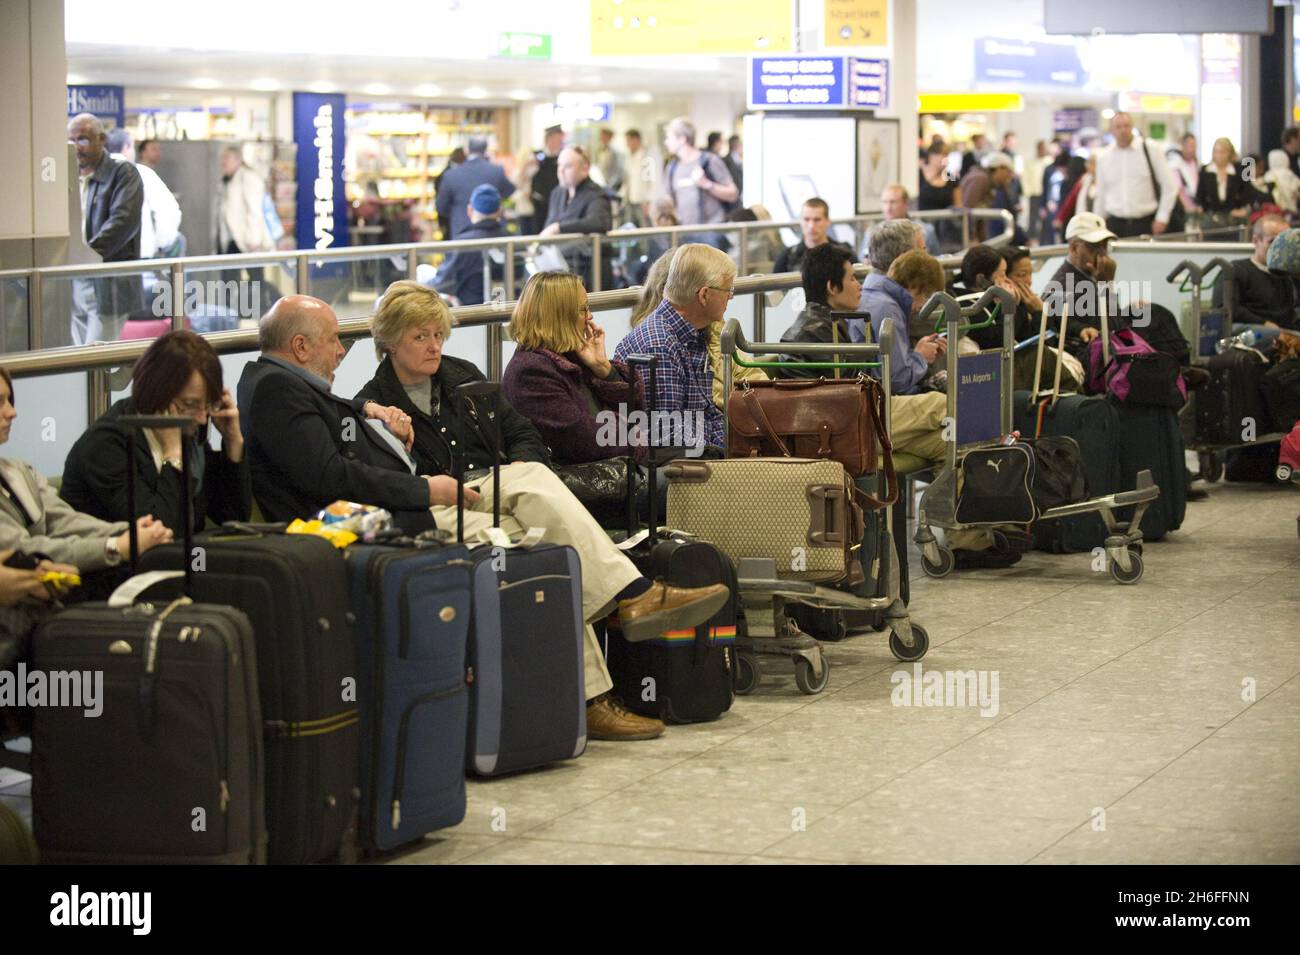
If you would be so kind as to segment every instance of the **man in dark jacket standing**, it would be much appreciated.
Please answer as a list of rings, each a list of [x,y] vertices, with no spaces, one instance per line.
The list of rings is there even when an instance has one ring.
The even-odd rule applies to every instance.
[[[535,210],[531,225],[528,229],[529,234],[540,233],[547,220],[550,197],[558,182],[558,157],[564,142],[563,128],[557,125],[546,128],[544,136],[544,149],[537,154],[539,166],[531,181],[531,199]]]
[[[474,137],[469,140],[466,160],[460,165],[447,171],[441,178],[436,195],[436,208],[438,217],[450,221],[450,239],[469,238],[463,234],[472,224],[468,209],[474,191],[481,185],[488,184],[495,188],[499,195],[499,201],[510,198],[516,187],[506,175],[504,169],[486,158],[487,140],[481,137]]]
[[[590,161],[582,147],[573,146],[565,149],[560,153],[558,166],[559,184],[551,193],[546,224],[539,235],[546,236],[571,233],[606,233],[612,228],[612,214],[610,200],[606,191],[589,177]],[[591,254],[589,241],[584,241],[572,250],[565,250],[565,256],[571,270],[590,283]],[[601,287],[605,287],[610,283],[606,280]]]
[[[75,147],[80,178],[83,235],[92,250],[99,254],[105,263],[139,260],[143,199],[143,182],[133,163],[113,160],[106,147],[106,135],[101,122],[94,115],[83,113],[73,117],[68,123],[68,139]],[[143,287],[138,276],[74,281],[71,335],[74,345],[102,339],[104,317],[124,316],[143,307]]]

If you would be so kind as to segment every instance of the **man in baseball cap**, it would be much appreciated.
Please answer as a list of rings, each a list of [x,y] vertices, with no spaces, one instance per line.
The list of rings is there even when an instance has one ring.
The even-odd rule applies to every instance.
[[[1100,334],[1099,283],[1114,278],[1115,264],[1108,254],[1108,242],[1116,238],[1098,214],[1083,211],[1070,218],[1065,234],[1068,244],[1067,257],[1046,287],[1042,296],[1049,313],[1059,320],[1049,325],[1058,328],[1062,308],[1068,308],[1066,346],[1088,343]],[[1107,314],[1113,323],[1118,316],[1112,308]]]
[[[444,261],[433,281],[433,287],[438,291],[453,298],[461,305],[481,304],[486,301],[484,273],[485,256],[480,249],[465,249],[450,254]],[[507,234],[502,221],[502,199],[500,191],[491,184],[483,183],[473,189],[466,207],[469,224],[457,237],[457,241],[503,237]],[[490,276],[495,280],[503,278],[502,265],[491,263]]]

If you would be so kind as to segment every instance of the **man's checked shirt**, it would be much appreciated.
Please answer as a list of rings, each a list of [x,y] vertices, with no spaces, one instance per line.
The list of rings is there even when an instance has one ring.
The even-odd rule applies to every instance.
[[[617,346],[614,357],[624,361],[633,354],[655,354],[659,358],[655,378],[655,412],[678,412],[681,417],[672,429],[671,444],[691,446],[701,443],[696,427],[697,413],[702,413],[704,425],[703,442],[720,447],[724,446],[725,429],[723,416],[712,400],[713,373],[708,354],[708,329],[695,330],[666,299],[644,321],[630,332]]]

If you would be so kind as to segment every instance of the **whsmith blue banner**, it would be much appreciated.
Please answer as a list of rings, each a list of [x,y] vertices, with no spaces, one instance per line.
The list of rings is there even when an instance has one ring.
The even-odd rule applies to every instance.
[[[345,125],[344,121],[345,99],[344,94],[319,94],[295,92],[293,96],[294,140],[297,146],[296,168],[297,182],[296,239],[298,249],[325,249],[348,246],[348,220],[343,173]]]
[[[105,85],[69,85],[67,89],[67,113],[69,117],[82,113],[89,113],[104,121],[111,121],[110,128],[125,126],[124,87]]]

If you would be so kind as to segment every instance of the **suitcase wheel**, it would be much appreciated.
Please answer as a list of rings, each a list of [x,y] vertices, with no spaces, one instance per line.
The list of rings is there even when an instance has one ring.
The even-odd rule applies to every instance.
[[[747,695],[753,693],[761,680],[762,672],[756,657],[750,653],[737,652],[736,656],[733,688],[737,695]]]
[[[820,655],[821,671],[820,678],[815,674],[813,665],[809,660],[798,656],[795,660],[795,682],[801,693],[808,695],[814,695],[823,691],[828,684],[830,672],[830,664],[824,655]]]
[[[1129,571],[1124,571],[1116,560],[1110,561],[1110,572],[1115,581],[1121,584],[1136,584],[1141,578],[1143,574],[1143,563],[1140,552],[1130,546],[1129,553],[1129,559],[1131,566]]]
[[[912,623],[911,628],[914,644],[909,648],[903,644],[896,631],[891,632],[889,640],[890,650],[897,659],[904,662],[911,662],[921,659],[927,651],[929,642],[928,633],[922,626]]]

